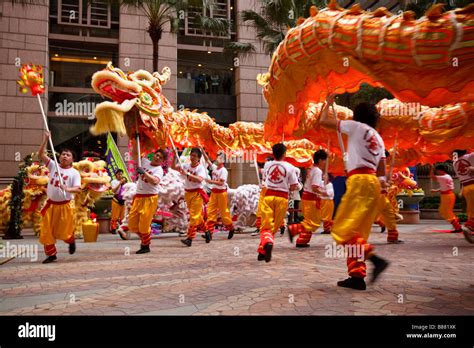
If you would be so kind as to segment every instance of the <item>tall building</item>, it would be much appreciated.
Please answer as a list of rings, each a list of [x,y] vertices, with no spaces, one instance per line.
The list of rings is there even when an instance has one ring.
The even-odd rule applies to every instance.
[[[2,39],[0,43],[0,185],[9,183],[18,170],[18,163],[28,154],[36,151],[42,139],[43,123],[36,97],[21,94],[16,83],[20,65],[26,63],[42,64],[45,68],[46,93],[41,96],[56,147],[65,146],[72,147],[79,155],[86,150],[103,154],[105,150],[105,137],[93,137],[89,132],[89,128],[94,122],[93,107],[103,99],[92,90],[90,85],[92,73],[102,69],[109,62],[125,71],[134,71],[139,69],[152,70],[153,46],[147,31],[148,24],[146,16],[139,10],[114,6],[100,0],[45,0],[44,5],[30,5],[25,7],[6,0],[0,2],[0,32]],[[266,72],[270,63],[270,57],[264,54],[253,27],[239,22],[237,12],[247,9],[256,9],[259,3],[255,0],[217,0],[213,12],[203,12],[206,16],[230,20],[236,23],[229,32],[217,36],[202,30],[198,24],[199,11],[188,11],[181,22],[179,34],[171,34],[168,26],[159,42],[158,64],[160,72],[165,65],[171,68],[172,78],[164,87],[163,92],[175,108],[186,108],[203,110],[224,126],[237,121],[263,122],[266,117],[266,103],[256,82],[257,74]],[[258,51],[245,59],[236,60],[223,54],[223,46],[230,40],[253,43]],[[245,183],[257,183],[256,173],[251,164],[231,164],[230,183],[232,187]],[[398,1],[361,1],[363,7],[372,9],[384,5],[395,12],[398,8]],[[122,153],[127,152],[127,138],[118,137],[117,142]],[[349,6],[355,2],[344,0],[340,5]]]

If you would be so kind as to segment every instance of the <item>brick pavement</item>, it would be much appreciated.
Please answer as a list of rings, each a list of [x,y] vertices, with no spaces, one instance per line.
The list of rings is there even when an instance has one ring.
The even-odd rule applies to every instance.
[[[325,246],[333,242],[330,235],[314,235],[310,249],[297,249],[290,244],[286,236],[277,237],[273,260],[268,264],[256,261],[256,249],[259,238],[248,233],[238,234],[229,242],[226,233],[218,233],[210,244],[205,244],[204,239],[198,237],[191,248],[183,246],[176,235],[162,236],[153,239],[150,254],[135,255],[140,240],[121,241],[116,235],[100,235],[97,244],[78,241],[76,254],[69,256],[65,243],[58,243],[58,262],[46,265],[40,264],[44,256],[39,245],[39,261],[31,262],[26,258],[18,258],[0,267],[0,315],[405,315],[474,315],[474,245],[468,244],[461,234],[447,234],[432,231],[450,228],[442,221],[423,221],[418,225],[400,225],[401,238],[407,243],[400,245],[385,244],[386,234],[380,234],[375,226],[371,238],[379,254],[391,261],[391,265],[379,282],[362,291],[338,288],[335,282],[346,277],[345,259],[325,257]],[[38,245],[36,238],[29,234],[24,240],[7,242],[18,244]]]

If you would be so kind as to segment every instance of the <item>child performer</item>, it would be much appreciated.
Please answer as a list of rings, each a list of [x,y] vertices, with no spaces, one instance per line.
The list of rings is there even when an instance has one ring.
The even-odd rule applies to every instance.
[[[115,174],[115,179],[111,183],[111,187],[114,194],[112,201],[111,222],[110,227],[110,231],[112,234],[116,234],[116,230],[122,221],[124,217],[125,209],[125,202],[122,195],[123,185],[127,183],[127,179],[123,175],[123,169],[118,169]]]
[[[349,279],[337,282],[338,286],[361,290],[366,290],[366,285],[364,279],[366,275],[366,265],[364,261],[368,259],[374,264],[372,283],[387,268],[388,262],[374,254],[373,246],[367,243],[373,222],[378,212],[377,207],[380,201],[381,186],[386,187],[385,172],[384,145],[383,140],[375,129],[379,119],[379,115],[375,106],[367,103],[361,103],[355,108],[353,120],[339,121],[335,118],[329,118],[329,107],[334,103],[334,95],[328,96],[320,117],[320,125],[327,128],[334,129],[348,135],[347,158],[347,189],[338,207],[331,234],[337,243],[349,246],[349,250],[359,250],[358,255],[347,254],[347,261]]]
[[[76,249],[74,234],[74,212],[71,203],[73,197],[72,193],[78,193],[81,189],[81,178],[79,172],[72,167],[74,156],[73,152],[69,149],[63,149],[59,158],[59,171],[64,185],[61,185],[55,163],[45,154],[45,149],[50,136],[50,132],[45,132],[44,137],[38,152],[40,158],[48,168],[50,181],[47,186],[47,195],[48,199],[41,212],[43,216],[42,220],[39,240],[44,246],[45,253],[47,257],[42,263],[47,264],[57,260],[56,239],[60,239],[69,244],[69,253],[73,255]]]
[[[430,190],[433,192],[440,192],[440,205],[438,211],[441,217],[447,221],[447,222],[451,223],[454,229],[451,233],[458,233],[462,232],[462,228],[457,217],[454,215],[453,210],[456,198],[456,197],[453,191],[454,187],[454,183],[452,178],[447,172],[447,167],[443,164],[437,164],[435,167],[435,176],[431,170],[431,178],[439,183],[440,188]]]
[[[275,160],[266,163],[264,169],[266,179],[265,183],[266,191],[262,201],[261,213],[262,223],[260,233],[260,243],[258,249],[258,260],[269,262],[271,259],[274,242],[274,235],[281,225],[287,212],[289,191],[299,190],[299,185],[295,167],[284,160],[286,152],[286,148],[284,144],[280,143],[274,145],[272,149]]]
[[[468,154],[466,150],[455,150],[454,152],[456,155],[454,165],[455,170],[458,177],[461,183],[462,187],[462,194],[466,200],[467,206],[467,210],[468,220],[463,227],[465,227],[464,232],[466,234],[471,234],[474,230],[474,152]]]
[[[157,209],[158,205],[159,184],[163,177],[163,169],[161,165],[166,158],[166,151],[159,149],[154,152],[152,162],[145,157],[141,158],[141,162],[142,166],[137,168],[138,179],[136,192],[128,218],[128,226],[130,231],[138,234],[141,240],[140,248],[135,254],[142,254],[150,252],[151,236],[151,224]],[[133,142],[132,155],[135,163],[138,163],[138,158],[137,143]]]
[[[211,196],[207,207],[208,211],[208,216],[206,224],[206,231],[204,235],[207,244],[211,240],[218,213],[219,212],[223,223],[229,231],[228,239],[232,238],[234,234],[234,228],[228,205],[227,189],[228,187],[227,182],[228,172],[224,165],[225,161],[223,155],[218,156],[216,160],[217,166],[212,164],[204,152],[204,156],[212,168],[212,179],[205,179],[208,184],[209,182],[211,189]]]
[[[333,185],[331,181],[334,177],[329,173],[324,175],[325,189],[321,194],[321,219],[323,222],[323,230],[320,234],[327,234],[331,233],[331,229],[333,224],[334,202],[334,190]]]
[[[203,189],[203,182],[206,177],[207,179],[207,174],[206,170],[200,162],[202,155],[200,148],[192,148],[190,155],[191,163],[183,165],[183,168],[176,168],[184,175],[186,175],[185,184],[185,200],[189,211],[190,217],[187,234],[187,238],[180,241],[186,246],[190,247],[198,229],[203,231],[205,228],[205,223],[202,214],[203,203],[207,203],[207,196]]]
[[[321,221],[321,199],[320,195],[323,193],[324,185],[322,178],[327,158],[327,153],[323,150],[319,150],[314,153],[313,158],[314,165],[313,166],[307,175],[302,196],[302,210],[304,219],[301,223],[293,224],[288,226],[288,233],[291,243],[294,236],[299,235],[295,246],[301,248],[305,247],[309,247],[309,242],[311,239],[312,233],[319,228]]]

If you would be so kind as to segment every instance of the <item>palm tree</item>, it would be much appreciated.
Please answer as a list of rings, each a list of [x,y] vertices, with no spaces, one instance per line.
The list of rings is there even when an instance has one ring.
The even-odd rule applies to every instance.
[[[256,37],[263,43],[264,53],[271,55],[275,50],[284,38],[289,28],[294,27],[297,23],[298,18],[303,17],[308,17],[310,8],[313,4],[321,8],[326,7],[326,2],[323,0],[261,0],[261,7],[260,11],[246,10],[240,12],[240,16],[242,21],[253,25],[256,29],[257,34]],[[255,47],[251,43],[235,42],[230,42],[226,47],[226,51],[245,56],[255,51]]]
[[[184,19],[185,11],[191,8],[196,9],[201,9],[205,8],[211,10],[213,7],[213,0],[107,0],[113,4],[118,4],[121,6],[140,9],[144,13],[148,20],[148,26],[147,31],[151,39],[153,46],[153,71],[158,71],[158,52],[159,42],[162,37],[166,23],[170,23],[170,31],[173,33],[178,33],[180,20]],[[201,15],[197,17],[200,27],[205,31],[209,31],[215,34],[220,35],[227,32],[228,24],[226,20],[218,18],[212,18]]]

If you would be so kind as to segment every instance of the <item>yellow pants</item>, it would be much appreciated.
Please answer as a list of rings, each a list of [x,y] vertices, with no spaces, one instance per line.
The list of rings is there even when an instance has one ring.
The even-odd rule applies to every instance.
[[[453,210],[456,198],[454,193],[450,192],[452,193],[442,194],[440,196],[440,205],[438,210],[441,217],[447,221],[450,222],[455,219],[456,219],[456,217],[453,212]]]
[[[195,237],[197,229],[204,224],[204,220],[202,216],[203,199],[199,192],[185,192],[185,199],[189,212],[190,218],[189,222],[187,238],[193,240]]]
[[[116,202],[114,201],[116,200],[112,200],[111,220],[111,229],[114,229],[118,228],[118,222],[123,220],[124,216],[125,209],[125,205],[121,205]]]
[[[158,195],[154,195],[149,197],[135,197],[133,201],[128,220],[128,226],[130,231],[136,233],[140,236],[143,245],[149,245],[151,240],[151,225],[152,221],[157,209],[158,203]]]
[[[294,236],[298,234],[299,236],[296,242],[297,245],[304,245],[309,243],[311,239],[312,233],[316,231],[319,227],[321,222],[321,216],[320,201],[302,199],[302,211],[304,218],[299,227],[298,224],[289,226],[289,232]]]
[[[68,202],[70,203],[57,205],[58,204],[51,204],[44,213],[41,226],[39,242],[45,246],[54,245],[57,239],[65,241],[69,241],[73,238],[75,225],[74,218],[74,214],[72,202]]]
[[[288,207],[288,199],[282,197],[274,196],[265,196],[262,201],[261,214],[262,219],[262,223],[260,231],[260,244],[258,250],[260,253],[264,254],[264,246],[268,243],[274,244],[274,235],[282,224],[284,220]]]
[[[463,187],[463,195],[466,201],[467,205],[467,209],[468,221],[466,222],[466,226],[468,226],[471,230],[474,229],[474,184],[472,184],[467,186]]]
[[[370,233],[372,224],[379,210],[377,207],[380,202],[380,194],[381,188],[378,179],[375,175],[363,174],[350,175],[346,183],[347,188],[338,207],[331,233],[336,242],[340,244],[358,245],[363,247],[365,260],[372,253],[373,247],[367,243]],[[360,259],[353,257],[348,257],[347,262],[349,276],[362,278],[366,276],[366,266],[364,260]]]
[[[229,229],[233,229],[233,224],[228,206],[228,201],[227,192],[223,192],[219,193],[212,192],[207,207],[208,211],[208,216],[206,226],[206,230],[212,233],[218,216],[219,211],[223,224]]]
[[[394,241],[398,240],[398,234],[396,222],[396,212],[387,194],[381,194],[379,207],[380,207],[379,213],[380,215],[376,220],[382,219],[384,224],[386,227],[388,232],[387,239],[389,241]]]
[[[261,227],[261,209],[263,201],[264,196],[265,198],[266,188],[264,187],[263,186],[260,192],[259,198],[256,215],[256,227],[259,228]]]
[[[330,231],[332,227],[333,223],[334,203],[335,202],[331,199],[322,199],[321,202],[321,219],[323,222],[325,231]]]

